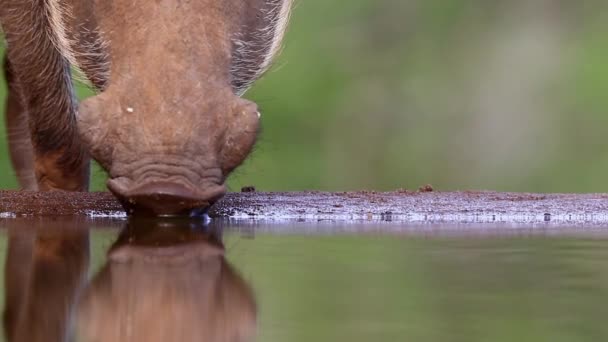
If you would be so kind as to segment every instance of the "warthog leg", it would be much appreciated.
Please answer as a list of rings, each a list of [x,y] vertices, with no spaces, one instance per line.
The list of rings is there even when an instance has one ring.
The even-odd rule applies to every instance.
[[[76,100],[73,94],[70,66],[61,49],[61,41],[49,33],[55,32],[45,1],[21,0],[4,0],[0,9],[0,23],[4,32],[8,48],[7,53],[12,76],[17,79],[28,118],[34,158],[34,170],[39,190],[54,190],[87,191],[89,176],[89,157],[78,135],[76,124]]]
[[[11,70],[8,58],[4,59],[4,72],[8,87],[8,90],[5,115],[10,157],[14,169],[21,188],[27,190],[37,190],[37,184],[34,172],[34,157],[28,124],[28,115],[23,104],[23,98],[18,83]]]

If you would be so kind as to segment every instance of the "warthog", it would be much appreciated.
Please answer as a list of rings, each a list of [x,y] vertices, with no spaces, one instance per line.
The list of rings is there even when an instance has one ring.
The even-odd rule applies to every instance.
[[[108,187],[130,211],[139,210],[161,215],[191,212],[208,207],[224,194],[226,177],[247,157],[256,139],[260,116],[256,104],[241,97],[245,90],[267,70],[280,48],[289,17],[292,0],[0,0],[0,23],[6,40],[7,50],[4,66],[9,89],[6,113],[11,157],[21,186],[25,189],[87,191],[91,156],[109,173]],[[74,95],[70,68],[76,66],[98,91],[97,95],[77,105]]]

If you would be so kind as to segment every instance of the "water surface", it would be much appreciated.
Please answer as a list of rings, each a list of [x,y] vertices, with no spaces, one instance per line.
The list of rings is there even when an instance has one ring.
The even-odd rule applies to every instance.
[[[258,341],[599,341],[608,339],[608,327],[604,322],[608,309],[608,231],[599,226],[574,228],[547,226],[436,225],[408,226],[387,224],[353,225],[334,223],[264,223],[249,221],[216,221],[206,225],[200,220],[169,220],[7,219],[0,221],[5,271],[4,287],[5,329],[13,341],[63,341],[74,333],[79,341],[222,341],[256,335]]]

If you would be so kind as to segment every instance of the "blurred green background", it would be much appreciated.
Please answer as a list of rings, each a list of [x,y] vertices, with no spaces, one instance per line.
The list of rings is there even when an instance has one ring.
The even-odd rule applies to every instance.
[[[263,133],[253,156],[230,178],[230,189],[237,190],[244,185],[254,185],[260,190],[336,190],[416,188],[429,182],[439,190],[490,189],[506,191],[579,192],[608,192],[608,4],[604,1],[528,0],[494,1],[475,0],[343,1],[303,0],[296,3],[284,50],[275,67],[245,96],[258,102],[262,110]],[[16,188],[16,183],[9,165],[2,126],[0,141],[0,188]],[[95,170],[94,189],[103,189],[103,171]],[[5,97],[4,82],[0,82],[0,99]]]

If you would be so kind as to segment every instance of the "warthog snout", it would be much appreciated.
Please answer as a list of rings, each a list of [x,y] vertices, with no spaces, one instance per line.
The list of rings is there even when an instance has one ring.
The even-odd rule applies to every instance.
[[[159,216],[189,214],[197,214],[214,204],[217,200],[223,196],[225,192],[225,186],[213,184],[205,187],[202,191],[192,186],[185,186],[176,182],[172,182],[164,181],[147,183],[136,187],[132,189],[126,189],[115,185],[116,183],[111,180],[107,183],[112,192],[118,197],[129,212],[147,213]]]

